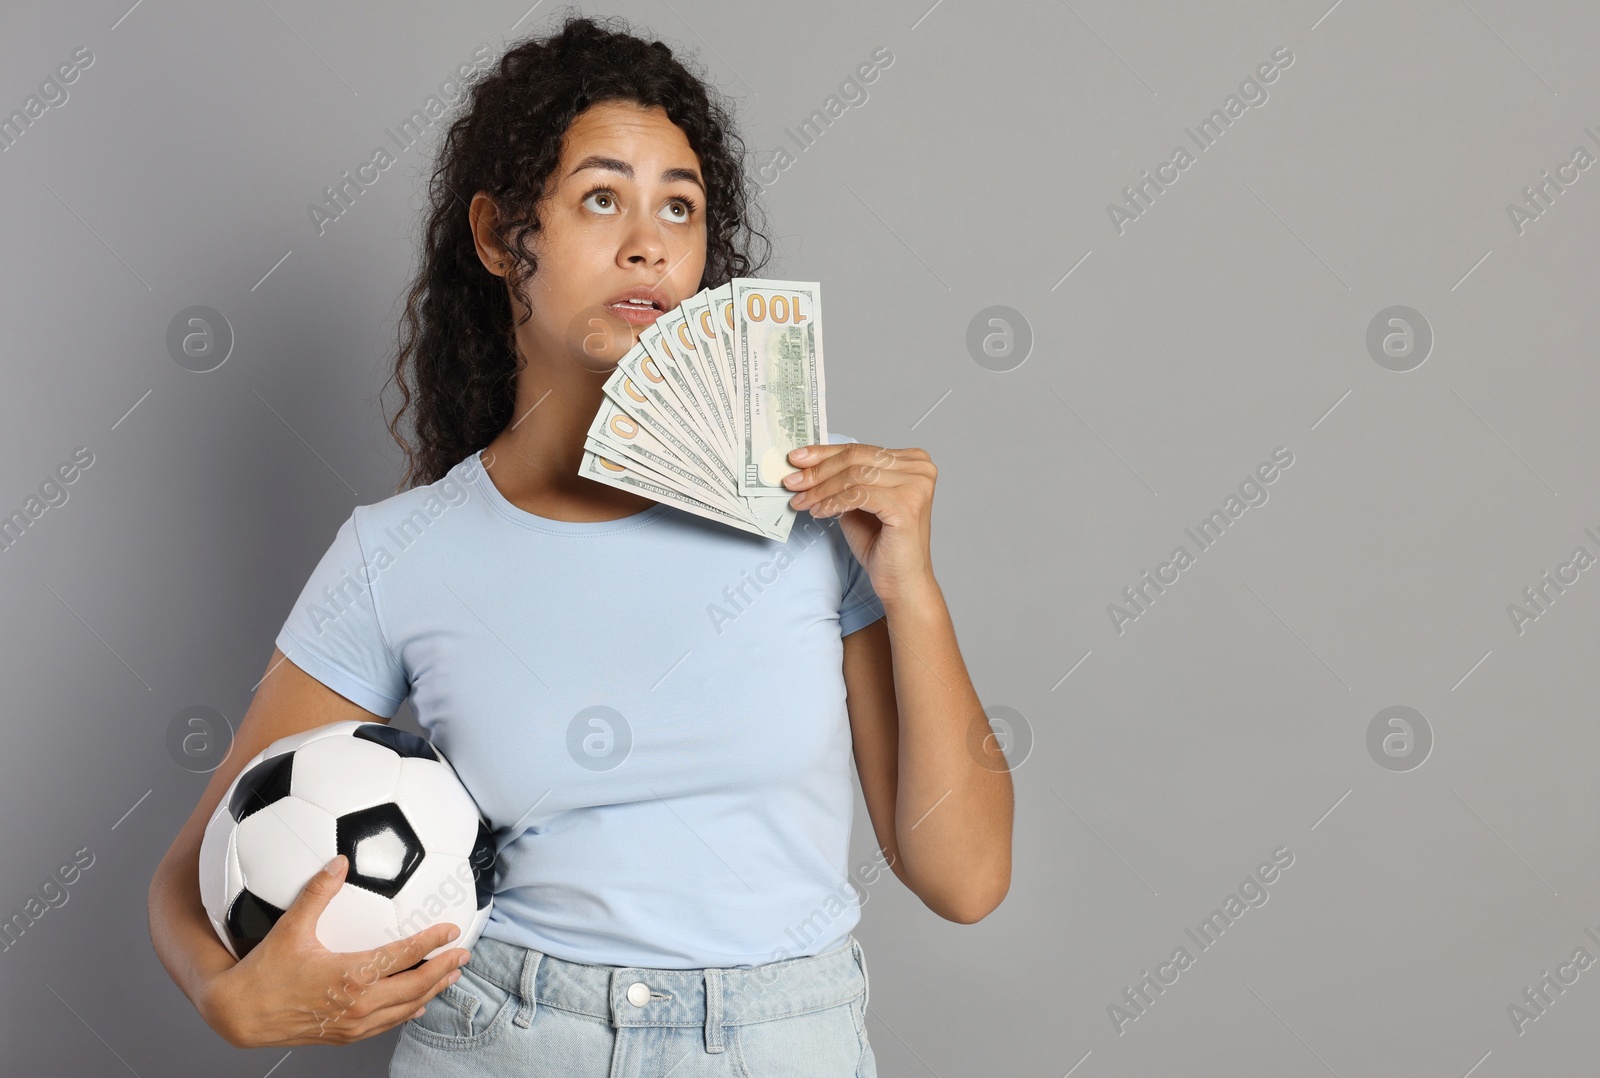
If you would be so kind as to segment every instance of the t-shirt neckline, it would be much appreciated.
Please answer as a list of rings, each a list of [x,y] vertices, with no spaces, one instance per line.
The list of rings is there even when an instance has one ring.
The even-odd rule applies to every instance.
[[[604,521],[563,521],[534,514],[510,502],[493,482],[482,462],[480,449],[461,462],[468,480],[476,485],[490,505],[503,517],[523,527],[547,533],[573,536],[614,534],[650,524],[663,515],[670,507],[665,503],[658,503],[635,514]]]

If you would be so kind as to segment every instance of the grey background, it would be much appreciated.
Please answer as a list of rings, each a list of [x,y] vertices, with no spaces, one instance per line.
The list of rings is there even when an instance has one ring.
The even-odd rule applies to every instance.
[[[730,6],[663,0],[605,7],[694,55],[737,104],[745,138],[762,161],[880,45],[896,57],[868,92],[764,191],[781,258],[766,272],[825,283],[830,426],[877,445],[925,447],[939,466],[934,560],[980,697],[1023,716],[1034,747],[1016,766],[1015,870],[1009,898],[979,925],[942,922],[888,874],[871,888],[858,931],[872,968],[869,1032],[884,1076],[1209,1074],[1473,1076],[1593,1074],[1600,968],[1587,972],[1519,1035],[1506,1008],[1600,930],[1595,778],[1600,570],[1588,570],[1520,634],[1506,608],[1600,530],[1592,318],[1600,175],[1586,172],[1519,236],[1505,209],[1600,126],[1595,8],[1574,2],[1111,3],[1104,0]],[[7,8],[0,37],[0,114],[8,114],[82,44],[96,61],[0,162],[5,390],[0,397],[0,506],[9,514],[79,445],[96,461],[0,562],[8,742],[0,758],[0,909],[10,915],[79,847],[96,858],[69,895],[0,959],[4,1072],[23,1075],[383,1073],[394,1033],[354,1047],[236,1052],[207,1029],[155,960],[144,922],[148,878],[205,784],[167,755],[168,722],[194,704],[240,719],[298,589],[352,507],[389,496],[400,471],[378,401],[416,240],[423,152],[411,150],[320,236],[305,209],[474,52],[547,28],[553,6],[145,2]],[[1295,455],[1270,492],[1120,635],[1106,611],[1280,445]],[[195,303],[217,308],[237,334],[229,361],[205,375],[181,369],[164,346],[172,316]],[[1436,336],[1428,361],[1404,374],[1382,368],[1364,344],[1372,316],[1393,304],[1420,310]],[[977,364],[964,344],[972,316],[993,304],[1019,311],[1035,337],[1027,362],[1003,374]],[[1368,724],[1394,704],[1420,711],[1435,741],[1422,767],[1391,772],[1367,751]],[[1200,153],[1185,136],[1281,45],[1295,60],[1213,148]],[[1295,862],[1208,951],[1184,936],[1281,846]],[[1119,236],[1105,207],[1182,143],[1198,160]],[[1120,1034],[1107,1007],[1181,945],[1195,963]],[[860,804],[853,862],[872,849]]]

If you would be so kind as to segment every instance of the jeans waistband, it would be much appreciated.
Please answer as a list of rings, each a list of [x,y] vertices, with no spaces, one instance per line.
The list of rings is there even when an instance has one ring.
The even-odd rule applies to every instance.
[[[526,1029],[540,1004],[604,1020],[614,1027],[660,1026],[679,1027],[704,1026],[707,1052],[723,1051],[723,1027],[793,1016],[845,1004],[868,991],[866,964],[859,941],[849,933],[845,943],[828,952],[768,963],[753,967],[681,969],[612,966],[573,962],[489,937],[481,937],[472,948],[469,968],[517,997],[516,1023]]]

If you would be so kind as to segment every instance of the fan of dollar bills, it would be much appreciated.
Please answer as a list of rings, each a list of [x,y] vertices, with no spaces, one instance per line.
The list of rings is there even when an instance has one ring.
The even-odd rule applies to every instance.
[[[605,397],[587,433],[580,475],[758,535],[786,541],[797,513],[787,504],[793,493],[781,481],[797,468],[787,459],[793,448],[827,442],[819,283],[737,278],[720,287],[703,290],[647,326],[604,384]]]

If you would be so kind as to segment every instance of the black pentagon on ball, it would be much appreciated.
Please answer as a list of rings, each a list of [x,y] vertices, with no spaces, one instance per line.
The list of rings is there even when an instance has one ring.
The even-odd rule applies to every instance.
[[[422,843],[397,804],[390,802],[340,816],[336,822],[336,852],[345,855],[348,865],[346,882],[391,899],[397,895],[422,862],[424,855]],[[398,872],[391,878],[371,874],[371,864],[364,864],[358,848],[363,842],[391,833],[401,844],[402,858]]]
[[[241,959],[263,940],[285,911],[265,901],[245,888],[235,897],[226,914],[225,925],[234,948]]]
[[[475,880],[476,908],[481,911],[488,906],[495,890],[495,872],[498,862],[494,839],[485,819],[480,816],[474,845],[469,858]]]
[[[236,824],[251,814],[289,795],[294,752],[286,752],[262,761],[245,772],[236,782],[229,803],[229,811]]]
[[[440,755],[429,740],[407,731],[376,723],[364,723],[353,731],[351,736],[375,742],[389,748],[402,758],[418,758],[439,761]]]

